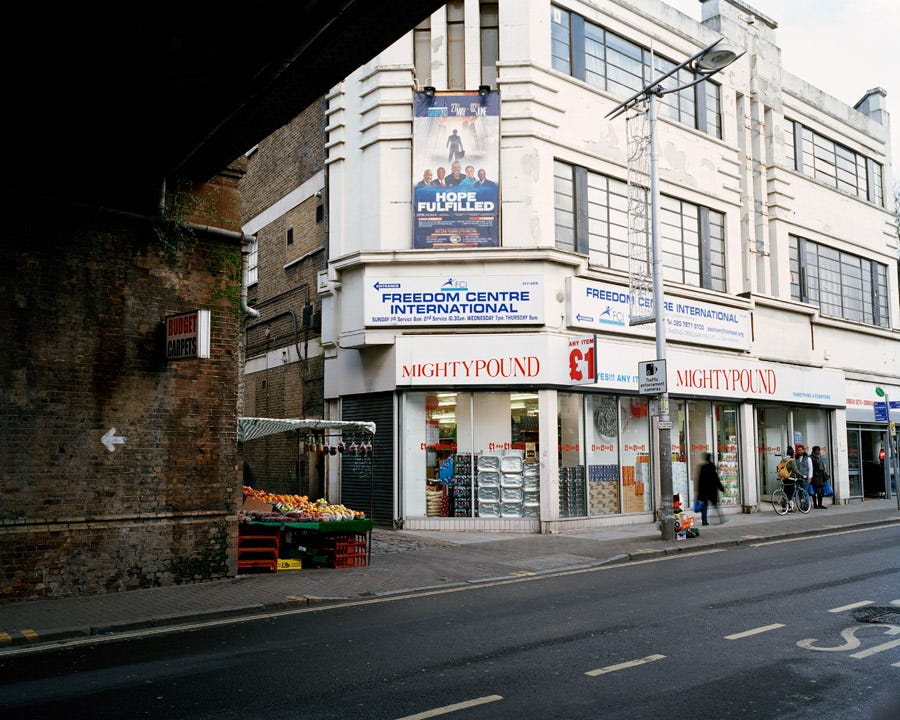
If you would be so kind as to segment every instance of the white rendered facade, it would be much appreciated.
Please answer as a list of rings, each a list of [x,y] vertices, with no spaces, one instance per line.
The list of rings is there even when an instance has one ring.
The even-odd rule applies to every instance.
[[[320,277],[327,415],[346,418],[348,397],[364,409],[371,396],[389,411],[392,466],[388,488],[394,521],[408,528],[542,530],[652,521],[659,504],[652,402],[638,393],[637,362],[655,359],[652,328],[600,327],[581,319],[586,300],[628,289],[628,271],[600,251],[616,231],[597,219],[597,196],[617,204],[627,175],[625,120],[604,117],[627,95],[578,76],[583,56],[566,68],[553,34],[568,27],[571,58],[582,51],[584,34],[603,37],[607,54],[621,40],[677,64],[722,37],[747,53],[712,79],[718,87],[718,118],[701,129],[661,113],[657,127],[661,192],[680,223],[681,243],[699,258],[667,259],[665,300],[712,319],[694,334],[676,328],[669,338],[668,391],[675,404],[674,456],[677,489],[689,503],[699,457],[707,450],[735,479],[729,504],[752,513],[770,495],[772,468],[789,444],[820,445],[827,450],[836,502],[851,502],[864,496],[863,461],[888,438],[886,422],[875,423],[876,386],[900,401],[900,321],[897,262],[898,245],[888,192],[893,185],[888,117],[876,88],[854,108],[813,88],[781,67],[774,21],[733,0],[704,0],[702,24],[657,1],[498,0],[499,55],[489,89],[499,94],[499,246],[415,250],[412,185],[422,170],[414,166],[413,97],[426,86],[445,91],[475,90],[482,84],[484,2],[464,0],[434,14],[418,43],[411,32],[333,89],[328,99],[327,142],[328,271]],[[537,321],[509,323],[373,323],[370,288],[375,282],[414,285],[443,276],[513,288],[517,278],[535,278]],[[452,401],[453,446],[478,474],[477,455],[497,449],[533,452],[541,483],[530,512],[515,513],[513,486],[508,514],[480,502],[473,483],[468,513],[448,514],[446,477],[442,513],[431,500],[441,493],[440,462],[449,452],[440,404]],[[595,338],[599,374],[594,383],[576,383],[568,371],[572,347]],[[560,240],[568,187],[573,198],[574,248]],[[716,317],[736,318],[735,340],[718,342]],[[501,361],[528,357],[540,370],[505,373]],[[502,369],[475,377],[462,371],[480,360]],[[838,288],[827,303],[815,295],[817,278]],[[623,435],[632,421],[646,423],[636,444]],[[569,479],[589,497],[566,505]],[[464,17],[462,34],[448,42],[449,25]],[[838,259],[838,279],[827,275],[832,254]],[[453,73],[464,72],[465,87],[448,84]],[[616,419],[604,426],[598,418],[611,407]],[[856,186],[840,180],[852,165]],[[335,473],[329,487],[339,496],[341,478]],[[828,151],[836,160],[829,180]],[[811,169],[804,172],[804,146]]]

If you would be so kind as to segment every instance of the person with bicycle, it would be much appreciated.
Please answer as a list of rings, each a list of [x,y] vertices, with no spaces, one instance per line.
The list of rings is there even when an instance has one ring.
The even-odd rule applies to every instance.
[[[793,512],[795,508],[804,514],[809,508],[808,495],[804,492],[798,493],[798,489],[804,490],[805,477],[794,459],[794,450],[793,446],[788,446],[782,463],[779,463],[779,475],[782,485],[782,489],[775,492],[772,499],[776,510],[780,515],[789,512]],[[781,471],[782,464],[787,469],[787,476],[782,476]]]
[[[787,446],[785,458],[787,462],[787,468],[790,474],[789,477],[783,480],[783,484],[785,492],[789,501],[793,500],[798,482],[802,487],[806,477],[799,467],[795,458],[795,452],[793,446]]]

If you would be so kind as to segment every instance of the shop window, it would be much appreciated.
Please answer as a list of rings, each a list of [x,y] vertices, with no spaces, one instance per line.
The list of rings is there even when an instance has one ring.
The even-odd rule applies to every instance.
[[[617,514],[621,512],[621,500],[619,454],[619,411],[616,397],[608,395],[587,395],[586,400],[587,436],[590,441],[586,444],[588,500],[588,510],[590,515],[602,515]]]
[[[582,403],[582,395],[559,392],[558,397],[558,436],[559,440],[558,453],[559,479],[559,514],[560,518],[581,517],[588,515],[587,494],[587,479],[582,441],[584,437]]]
[[[820,455],[826,456],[830,442],[828,423],[828,414],[826,410],[818,408],[808,408],[802,407],[793,410],[793,444],[795,448],[799,446],[804,448],[810,454],[813,447],[818,445],[821,449]]]
[[[720,477],[725,490],[722,494],[720,505],[740,505],[742,501],[740,491],[740,480],[738,456],[738,409],[736,405],[723,403],[713,403],[713,409],[714,429],[716,442],[714,457]]]
[[[739,505],[741,501],[738,456],[737,405],[697,400],[684,402],[679,400],[671,403],[670,412],[679,437],[672,445],[673,491],[681,494],[686,505],[690,506],[695,498],[699,472],[707,453],[711,455],[725,490],[719,494],[719,504],[725,506]]]
[[[405,394],[402,406],[402,471],[405,515],[437,517],[539,518],[540,492],[538,464],[538,399],[536,393],[482,392],[434,392]]]
[[[646,399],[639,397],[621,397],[619,401],[619,416],[620,428],[622,513],[651,511],[652,507],[652,481],[650,467],[649,407]]]

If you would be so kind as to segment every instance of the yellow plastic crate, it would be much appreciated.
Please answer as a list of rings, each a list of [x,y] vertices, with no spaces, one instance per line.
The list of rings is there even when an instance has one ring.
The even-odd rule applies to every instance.
[[[278,559],[277,564],[277,571],[288,570],[298,570],[302,569],[302,561],[299,559]]]

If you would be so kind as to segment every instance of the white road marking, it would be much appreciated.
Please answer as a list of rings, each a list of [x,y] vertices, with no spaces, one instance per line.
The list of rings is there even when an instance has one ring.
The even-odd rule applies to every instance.
[[[765,547],[765,546],[813,539],[824,536],[831,537],[883,529],[887,526],[880,526],[859,528],[841,531],[827,531],[817,535],[808,535],[797,537],[791,537],[783,539],[771,540],[750,544],[749,547]]]
[[[666,656],[659,654],[655,654],[637,660],[629,661],[609,666],[584,673],[589,676],[597,676],[616,671],[630,668],[665,658]]]
[[[465,709],[504,699],[498,695],[490,695],[465,701],[451,705],[436,708],[412,715],[402,717],[396,720],[423,720]]]
[[[900,646],[900,640],[894,640],[867,649],[850,655],[853,658],[862,658]]]
[[[833,652],[840,652],[853,650],[859,647],[862,643],[856,636],[856,632],[876,628],[883,629],[885,635],[895,635],[900,634],[900,626],[878,624],[865,626],[859,625],[843,629],[840,634],[844,641],[843,645],[828,647],[816,647],[816,638],[809,638],[796,642],[799,647],[810,650]],[[882,650],[873,648],[850,656],[853,657],[864,657],[874,652],[878,652]],[[900,640],[884,644],[892,647],[891,643],[900,644]],[[882,649],[889,649],[888,646]]]
[[[862,601],[835,608],[829,609],[828,612],[833,613],[838,613],[874,604],[873,601],[866,601]]]
[[[740,639],[758,634],[785,627],[784,624],[777,623],[761,627],[730,635],[724,636],[724,639],[731,640],[735,640]]]

